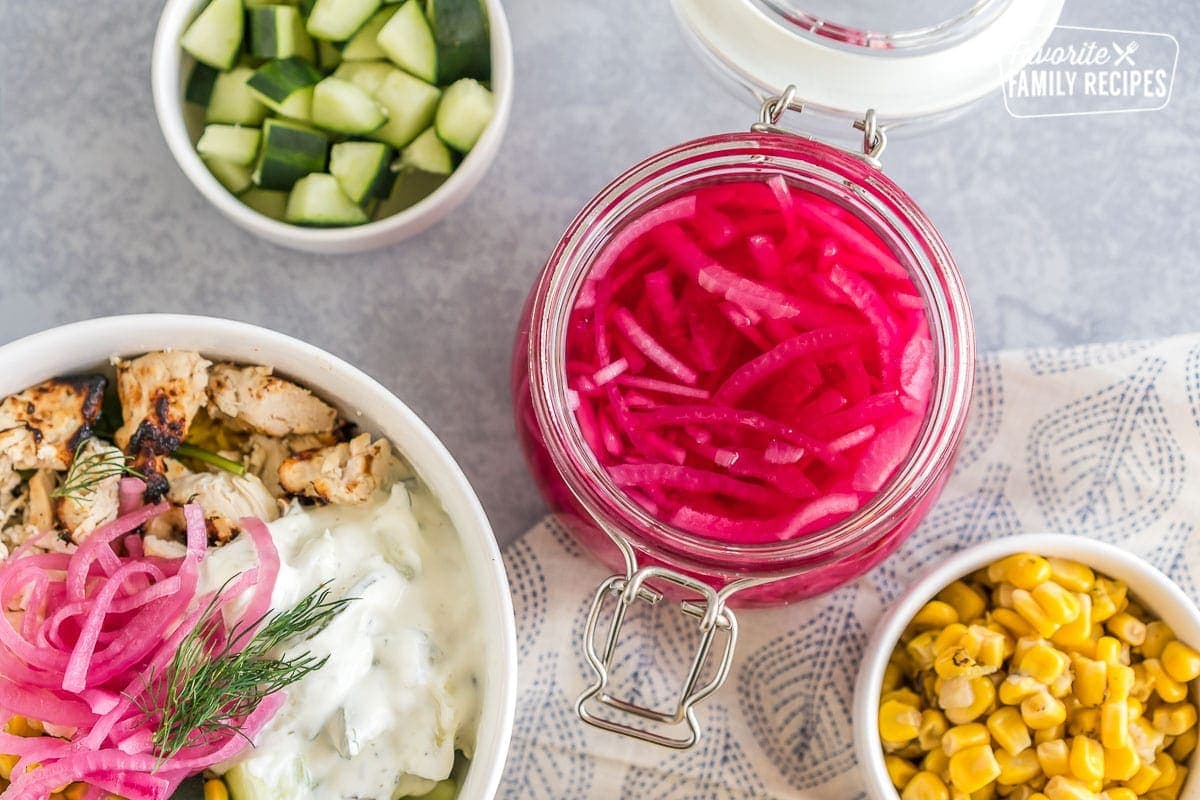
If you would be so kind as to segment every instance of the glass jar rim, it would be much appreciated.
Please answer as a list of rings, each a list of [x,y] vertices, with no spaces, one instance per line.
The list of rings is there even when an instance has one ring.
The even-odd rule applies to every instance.
[[[974,376],[974,336],[967,294],[949,250],[924,212],[896,184],[863,159],[825,143],[789,134],[751,132],[720,134],[689,141],[642,160],[603,188],[574,219],[549,259],[534,290],[530,316],[529,363],[532,403],[549,455],[569,490],[594,521],[611,536],[620,536],[640,550],[686,568],[724,570],[741,578],[748,573],[736,561],[754,561],[753,575],[786,576],[870,546],[935,487],[963,435]],[[568,401],[565,364],[565,326],[580,286],[605,242],[639,211],[663,201],[661,196],[646,197],[646,185],[663,195],[720,158],[731,158],[747,176],[759,174],[770,157],[824,171],[826,183],[855,191],[861,199],[876,203],[877,221],[902,225],[916,251],[896,254],[922,282],[927,302],[925,310],[939,355],[936,382],[924,424],[908,456],[885,486],[848,519],[798,539],[764,543],[730,543],[688,532],[652,515],[612,481],[582,436]],[[881,215],[890,209],[890,221]]]

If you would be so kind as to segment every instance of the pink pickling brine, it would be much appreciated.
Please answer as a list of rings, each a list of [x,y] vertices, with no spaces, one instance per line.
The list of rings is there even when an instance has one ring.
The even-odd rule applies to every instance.
[[[572,308],[566,339],[567,383],[577,399],[574,414],[584,439],[613,481],[654,516],[679,528],[717,540],[753,543],[800,537],[852,515],[887,483],[912,449],[926,415],[934,374],[934,350],[919,289],[874,231],[831,201],[774,178],[723,183],[688,191],[629,222],[601,251]]]

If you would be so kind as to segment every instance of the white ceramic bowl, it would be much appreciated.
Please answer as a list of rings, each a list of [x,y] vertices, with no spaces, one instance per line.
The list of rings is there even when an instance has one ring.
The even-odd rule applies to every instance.
[[[180,36],[207,0],[167,0],[159,21],[152,53],[151,80],[155,111],[169,149],[186,176],[219,211],[242,228],[282,246],[319,253],[350,253],[389,246],[420,232],[447,216],[478,184],[497,155],[510,116],[513,90],[512,39],[500,0],[485,0],[490,22],[492,53],[492,87],[495,97],[495,114],[490,124],[451,176],[434,192],[416,204],[396,214],[363,225],[338,228],[307,228],[275,220],[251,209],[224,188],[209,171],[194,149],[201,127],[198,115],[192,114],[190,127],[182,92],[194,61],[179,47]]]
[[[50,377],[104,368],[113,355],[129,356],[164,348],[197,350],[208,357],[273,366],[279,373],[313,389],[363,429],[388,438],[406,458],[444,506],[460,536],[479,603],[486,652],[483,661],[487,668],[476,751],[459,797],[463,800],[492,800],[495,796],[506,759],[514,716],[517,679],[517,663],[514,616],[504,566],[488,520],[468,480],[447,450],[426,425],[385,387],[351,365],[315,347],[282,334],[247,324],[208,317],[156,314],[109,317],[65,325],[0,346],[0,398]]]
[[[859,765],[862,770],[869,797],[873,800],[898,800],[899,796],[887,775],[877,724],[880,690],[887,663],[903,631],[915,613],[949,583],[1008,555],[1025,552],[1077,560],[1111,577],[1125,581],[1130,591],[1154,614],[1166,622],[1181,640],[1196,646],[1200,641],[1200,612],[1193,601],[1169,578],[1138,556],[1111,545],[1080,536],[1046,533],[1021,535],[993,540],[961,551],[943,560],[933,569],[915,581],[893,605],[877,626],[867,646],[856,682],[853,715],[853,732]],[[1196,798],[1200,782],[1192,775],[1185,786],[1181,798]],[[1194,773],[1197,756],[1193,754],[1190,762]]]

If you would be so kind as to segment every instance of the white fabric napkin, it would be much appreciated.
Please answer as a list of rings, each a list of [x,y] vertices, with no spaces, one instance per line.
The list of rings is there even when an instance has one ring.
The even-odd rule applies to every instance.
[[[766,797],[844,800],[864,797],[851,739],[852,687],[864,645],[883,608],[915,576],[943,554],[983,540],[1021,532],[1062,531],[1103,539],[1147,557],[1196,599],[1200,577],[1200,493],[1193,488],[1200,469],[1200,334],[1158,341],[1007,352],[983,356],[979,361],[971,423],[953,475],[932,513],[899,551],[862,579],[826,595],[776,610],[739,610],[740,636],[732,674],[719,692],[696,707],[704,735],[692,750],[681,752],[638,743],[587,726],[576,717],[573,703],[592,677],[581,649],[582,627],[596,587],[608,573],[549,519],[507,548],[506,559],[516,605],[520,662],[520,689],[514,738],[500,797],[510,800],[613,800],[618,797],[663,800],[737,800]],[[619,671],[639,686],[642,701],[670,697],[692,657],[696,624],[672,603],[631,616],[621,637]]]

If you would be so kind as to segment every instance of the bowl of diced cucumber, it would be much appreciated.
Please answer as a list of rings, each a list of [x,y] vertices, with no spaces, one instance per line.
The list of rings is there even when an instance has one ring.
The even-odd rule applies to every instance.
[[[419,232],[446,216],[477,185],[497,154],[510,111],[512,92],[512,44],[500,0],[167,0],[158,28],[152,61],[152,84],[156,113],[171,152],[188,178],[223,214],[242,227],[280,245],[317,252],[352,252],[390,245]]]

